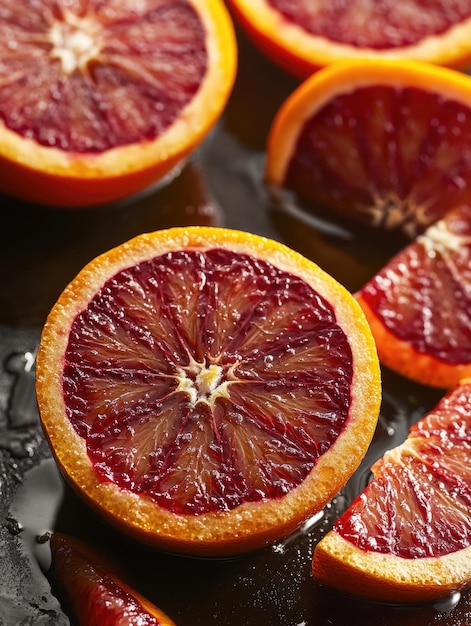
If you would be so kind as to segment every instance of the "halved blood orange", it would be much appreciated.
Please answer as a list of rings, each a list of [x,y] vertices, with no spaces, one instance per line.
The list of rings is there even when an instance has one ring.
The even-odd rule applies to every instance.
[[[471,376],[471,205],[463,205],[445,214],[444,218],[428,228],[425,232],[394,257],[355,294],[366,315],[376,341],[380,361],[392,370],[422,384],[445,388],[454,386],[460,379]]]
[[[316,546],[313,559],[313,574],[319,580],[341,591],[380,601],[405,602],[419,602],[435,599],[471,586],[471,379],[466,379],[453,388],[428,415],[411,428],[408,438],[401,446],[387,452],[372,468],[375,477],[335,524],[333,528]]]
[[[469,3],[458,0],[441,0],[424,2],[420,0],[354,0],[339,3],[323,0],[228,0],[237,20],[258,48],[277,65],[298,77],[306,77],[321,67],[347,59],[363,58],[410,59],[459,68],[467,67],[471,59],[471,7]]]
[[[110,561],[107,556],[90,545],[76,538],[60,533],[53,533],[50,542],[52,559],[50,573],[53,589],[57,593],[67,612],[76,626],[115,626],[119,624],[126,625],[159,626],[175,626],[173,621],[161,610],[117,576]]]
[[[143,234],[96,258],[80,272],[60,296],[44,327],[37,357],[37,394],[42,423],[60,469],[80,495],[110,522],[144,542],[173,551],[200,554],[231,554],[256,549],[287,535],[330,500],[357,467],[369,445],[377,422],[381,392],[376,347],[361,309],[351,294],[313,263],[280,243],[247,233],[220,228],[188,227]]]
[[[316,205],[373,226],[399,230],[412,237],[439,218],[449,209],[469,200],[471,195],[471,78],[454,70],[411,61],[395,62],[376,60],[364,60],[339,63],[319,71],[297,88],[281,107],[274,120],[267,145],[266,179],[277,188],[287,188]]]
[[[75,2],[41,0],[19,4],[3,1],[0,29],[0,191],[41,204],[64,206],[84,206],[107,202],[133,194],[160,180],[202,141],[222,113],[233,84],[236,66],[236,44],[231,20],[221,0],[143,0],[139,2]]]

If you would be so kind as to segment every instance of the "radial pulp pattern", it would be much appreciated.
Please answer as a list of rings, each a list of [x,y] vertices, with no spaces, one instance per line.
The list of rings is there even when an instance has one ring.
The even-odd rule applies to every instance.
[[[281,245],[247,233],[193,227],[143,235],[97,258],[79,274],[60,297],[44,328],[37,360],[39,406],[45,430],[61,469],[82,496],[113,522],[142,539],[167,548],[190,552],[229,553],[258,547],[289,533],[330,499],[356,469],[373,435],[380,402],[380,381],[375,346],[360,308],[348,292],[312,263]]]

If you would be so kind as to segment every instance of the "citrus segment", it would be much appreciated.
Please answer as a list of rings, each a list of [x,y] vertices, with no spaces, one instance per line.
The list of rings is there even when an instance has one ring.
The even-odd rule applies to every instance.
[[[107,557],[81,540],[59,533],[54,533],[50,540],[52,561],[50,573],[54,590],[60,595],[64,605],[77,626],[114,626],[118,624],[138,624],[142,626],[174,626],[174,622],[158,608],[118,578],[110,568]]]
[[[376,340],[379,356],[382,363],[400,374],[421,383],[445,388],[453,386],[462,378],[471,376],[471,302],[470,298],[471,278],[470,268],[471,250],[471,206],[463,205],[449,212],[393,258],[355,294],[367,317]]]
[[[78,206],[107,202],[130,195],[159,180],[184,158],[203,140],[222,112],[234,81],[236,45],[231,21],[220,0],[193,1],[145,0],[139,4],[118,2],[58,3],[36,2],[21,8],[3,2],[0,29],[0,77],[2,84],[0,99],[0,190],[33,202],[51,205]]]
[[[399,2],[392,0],[354,0],[347,3],[333,3],[326,0],[313,3],[307,0],[228,0],[235,16],[250,38],[266,56],[283,69],[302,78],[327,65],[348,59],[360,58],[411,59],[453,67],[467,67],[471,58],[470,36],[471,30],[471,9],[466,2],[443,0],[425,5],[419,0],[403,0]]]
[[[318,580],[345,592],[384,601],[403,602],[417,602],[435,599],[471,585],[471,472],[471,379],[466,379],[453,388],[428,415],[411,428],[408,438],[402,445],[386,453],[372,468],[374,478],[316,547],[313,560],[313,573]]]
[[[471,78],[452,70],[419,63],[366,60],[338,63],[315,74],[294,91],[281,107],[274,120],[267,145],[266,179],[276,188],[287,188],[312,203],[371,226],[400,231],[412,237],[439,218],[449,209],[469,200],[471,176]]]
[[[80,494],[111,521],[149,543],[175,550],[200,553],[231,553],[256,548],[287,534],[331,499],[358,465],[374,433],[380,399],[379,367],[371,332],[355,299],[320,268],[281,244],[253,235],[224,229],[191,227],[142,235],[93,260],[66,289],[51,312],[44,328],[37,360],[37,390],[42,422],[59,465]]]

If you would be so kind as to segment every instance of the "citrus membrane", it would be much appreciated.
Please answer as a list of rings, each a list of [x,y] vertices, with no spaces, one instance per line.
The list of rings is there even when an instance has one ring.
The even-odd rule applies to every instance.
[[[411,428],[408,438],[403,444],[387,452],[372,468],[374,478],[337,521],[332,529],[316,547],[313,562],[313,572],[318,579],[346,592],[380,600],[403,602],[431,600],[465,588],[471,584],[470,548],[471,534],[471,479],[470,468],[471,380],[466,378],[448,392],[435,408]]]
[[[420,383],[444,388],[454,386],[460,379],[471,376],[471,342],[470,295],[471,279],[470,266],[471,244],[471,205],[461,205],[447,214],[396,255],[355,294],[367,317],[375,337],[379,356],[382,363],[397,372]]]
[[[312,204],[302,207],[308,212],[320,207],[350,220],[376,228],[401,232],[412,238],[443,216],[448,210],[468,201],[471,195],[471,153],[469,149],[471,137],[471,77],[456,71],[418,62],[369,59],[343,62],[327,67],[310,77],[290,95],[280,108],[273,122],[267,145],[266,179],[274,188],[294,191],[300,199]]]
[[[138,4],[131,2],[92,2],[72,4],[61,0],[52,4],[43,0],[19,5],[1,2],[2,18],[0,26],[0,79],[3,83],[0,98],[0,190],[14,196],[42,204],[64,206],[86,206],[115,200],[139,191],[163,178],[202,141],[221,115],[233,84],[236,66],[236,45],[231,21],[221,0],[193,0],[144,0]]]
[[[379,366],[371,333],[359,306],[348,292],[313,263],[282,245],[248,233],[215,228],[192,227],[145,234],[94,259],[67,287],[52,310],[43,331],[37,359],[37,391],[42,423],[59,465],[80,494],[111,521],[150,543],[179,551],[225,553],[258,547],[285,535],[326,504],[356,469],[373,435],[380,404]]]

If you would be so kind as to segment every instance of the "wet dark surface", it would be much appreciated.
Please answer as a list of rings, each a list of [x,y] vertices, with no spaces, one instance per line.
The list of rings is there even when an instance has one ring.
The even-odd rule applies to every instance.
[[[0,456],[0,625],[67,624],[68,620],[51,590],[45,573],[48,566],[48,545],[37,542],[40,535],[56,528],[98,544],[121,557],[130,582],[182,626],[214,625],[247,626],[463,626],[471,624],[471,610],[468,593],[444,599],[441,603],[410,607],[375,605],[340,596],[314,583],[309,572],[314,545],[368,480],[370,464],[387,449],[404,440],[408,427],[434,405],[442,394],[408,382],[383,371],[384,399],[376,436],[361,469],[325,511],[308,526],[285,541],[252,554],[233,559],[207,560],[162,554],[131,542],[107,527],[61,482],[38,424],[34,392],[34,354],[47,313],[69,280],[93,257],[139,233],[177,225],[208,224],[243,229],[280,240],[315,261],[352,291],[360,287],[396,248],[399,242],[353,231],[323,220],[302,220],[284,201],[274,203],[263,183],[264,145],[274,112],[297,84],[267,63],[241,38],[239,76],[225,115],[203,147],[168,186],[143,197],[112,207],[79,211],[66,211],[25,205],[8,198],[0,198],[5,222],[0,234]]]

